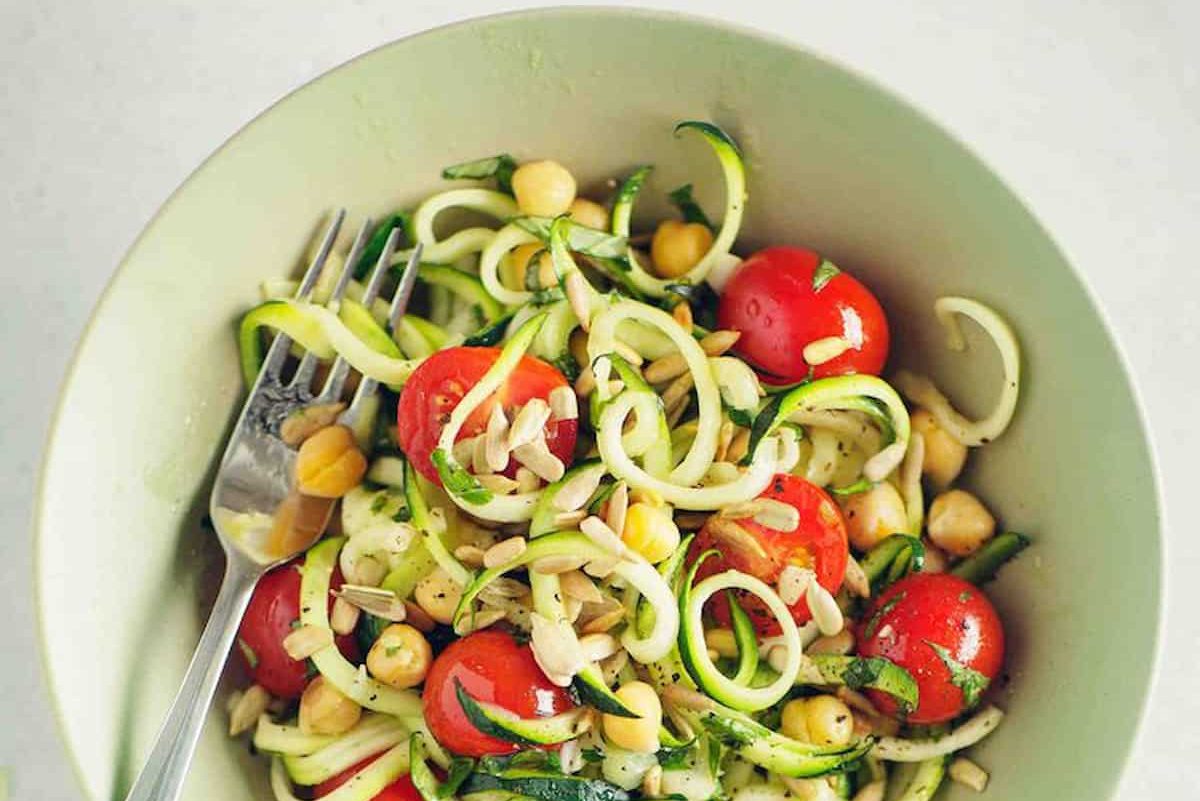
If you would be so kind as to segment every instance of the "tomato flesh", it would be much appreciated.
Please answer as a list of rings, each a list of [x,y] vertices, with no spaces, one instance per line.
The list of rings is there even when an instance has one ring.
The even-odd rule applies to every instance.
[[[424,691],[425,719],[433,736],[445,748],[457,754],[474,757],[515,753],[518,746],[482,733],[467,720],[456,695],[455,682],[460,682],[466,692],[478,701],[497,705],[520,717],[548,717],[567,711],[573,705],[565,690],[552,684],[537,665],[529,645],[519,645],[509,633],[490,628],[467,636],[451,643],[435,660],[426,678]]]
[[[942,573],[917,573],[896,582],[877,598],[862,623],[857,639],[859,655],[884,657],[906,669],[917,682],[919,694],[918,706],[907,716],[910,722],[921,724],[941,723],[952,719],[968,708],[966,693],[978,696],[999,673],[1004,658],[1004,633],[999,617],[990,601],[979,588],[957,577]],[[898,705],[890,695],[869,689],[871,699],[881,711],[895,715]],[[957,664],[953,671],[946,659]]]
[[[830,274],[821,257],[811,250],[781,246],[764,249],[746,259],[727,283],[721,296],[717,317],[719,327],[741,332],[734,352],[760,370],[764,379],[772,383],[790,383],[804,379],[811,369],[802,356],[806,344],[832,337],[843,337],[851,346],[839,355],[812,368],[815,378],[852,373],[879,375],[886,361],[889,347],[889,332],[886,317],[877,299],[863,284],[844,272],[838,272],[814,289],[814,279]]]
[[[415,787],[409,774],[406,774],[387,786],[379,793],[372,797],[372,801],[423,801],[418,791]],[[356,774],[379,758],[379,753],[360,762],[319,784],[315,786],[313,797],[317,799],[327,796],[346,783]]]
[[[420,474],[440,486],[440,479],[430,457],[450,414],[466,394],[483,376],[499,357],[500,348],[462,346],[434,353],[417,368],[406,383],[400,395],[397,412],[397,437],[400,447]],[[524,356],[506,382],[470,414],[456,437],[456,441],[477,435],[485,429],[493,406],[499,402],[511,420],[513,410],[535,398],[546,400],[555,388],[569,385],[563,374],[549,364],[531,356]],[[548,448],[566,466],[572,461],[578,429],[578,420],[557,420],[546,424],[545,435]],[[516,471],[515,461],[511,459],[504,472],[510,475]]]
[[[299,559],[269,571],[258,582],[239,629],[236,651],[251,678],[274,696],[286,699],[299,698],[309,681],[307,660],[292,660],[283,647],[283,640],[292,630],[299,617],[301,575]],[[354,636],[336,637],[339,650],[350,659],[357,660],[358,652]],[[335,570],[331,584],[335,590],[342,585],[341,570]]]
[[[777,500],[792,506],[799,512],[800,524],[795,531],[786,532],[766,527],[749,518],[735,520],[741,529],[748,533],[749,539],[740,543],[724,534],[719,535],[711,524],[702,528],[690,550],[689,558],[693,560],[701,553],[712,548],[720,550],[720,557],[711,557],[702,564],[696,574],[699,579],[730,569],[746,572],[773,587],[786,566],[793,565],[813,570],[820,585],[832,592],[836,591],[844,578],[848,557],[847,535],[844,520],[838,507],[825,491],[802,478],[788,474],[777,474],[759,497]],[[747,613],[759,634],[777,634],[780,629],[774,615],[755,595],[739,593],[739,604]],[[729,625],[730,615],[726,594],[720,593],[710,601],[712,613],[722,625]],[[799,625],[812,618],[804,597],[789,607],[793,618]]]

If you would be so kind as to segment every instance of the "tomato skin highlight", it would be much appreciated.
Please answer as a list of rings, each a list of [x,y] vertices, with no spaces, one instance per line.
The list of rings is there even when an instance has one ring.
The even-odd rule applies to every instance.
[[[910,722],[920,724],[941,723],[952,719],[966,710],[963,688],[952,684],[952,672],[933,645],[942,647],[951,659],[986,678],[989,685],[999,673],[1003,663],[1005,642],[1002,624],[992,604],[980,589],[961,579],[945,573],[918,573],[897,581],[878,597],[865,617],[856,638],[858,655],[884,657],[906,669],[918,683],[919,705],[906,717]],[[876,690],[868,690],[871,699],[881,711],[894,716],[898,706],[891,696]]]
[[[373,797],[371,801],[424,801],[412,782],[410,774],[405,774]],[[346,783],[356,774],[379,758],[383,751],[352,766],[346,770],[315,786],[313,797],[317,799],[327,796]]]
[[[688,561],[693,561],[706,550],[716,547],[722,554],[704,561],[697,573],[697,580],[730,569],[740,570],[774,586],[784,568],[789,565],[810,568],[816,573],[818,583],[832,593],[837,591],[844,577],[849,555],[845,524],[840,509],[824,490],[800,477],[787,474],[777,474],[758,497],[781,501],[796,508],[800,516],[800,525],[795,531],[785,532],[766,527],[749,518],[734,521],[754,538],[753,548],[723,539],[708,525],[701,529],[690,549]],[[779,624],[767,607],[755,596],[739,594],[739,601],[760,634],[772,635],[780,632]],[[710,601],[710,608],[715,618],[724,626],[730,625],[730,614],[725,594],[721,592]],[[789,607],[793,618],[799,625],[812,618],[805,597]]]
[[[283,648],[282,641],[292,630],[300,615],[300,560],[296,560],[267,572],[257,584],[240,626],[235,650],[252,680],[274,696],[286,699],[299,698],[309,681],[307,660],[293,661]],[[352,635],[335,637],[339,650],[349,659],[356,662],[358,655],[357,643]],[[340,570],[335,569],[331,582],[332,589],[339,589],[343,582]]]
[[[808,376],[810,367],[801,354],[808,343],[831,337],[843,337],[852,345],[846,352],[812,368],[816,378],[853,373],[878,375],[886,364],[889,347],[889,329],[884,311],[875,296],[859,281],[843,271],[832,276],[816,292],[813,288],[814,277],[823,260],[815,251],[781,245],[761,250],[746,259],[723,289],[717,315],[719,328],[742,332],[733,350],[758,370],[767,382],[781,384],[799,381]]]
[[[430,459],[449,416],[465,394],[479,381],[500,355],[500,348],[460,346],[437,352],[421,363],[406,383],[400,395],[397,410],[397,438],[399,446],[422,476],[440,486],[440,478]],[[562,373],[548,363],[528,355],[523,357],[505,384],[470,414],[458,434],[456,441],[477,435],[485,429],[493,406],[499,402],[507,413],[535,398],[546,400],[553,389],[569,385]],[[578,430],[578,420],[556,420],[547,424],[545,432],[548,449],[567,467],[572,461]],[[515,460],[511,459],[503,473],[511,475],[516,471]]]
[[[433,736],[443,747],[456,754],[474,757],[509,754],[519,751],[518,746],[482,733],[468,721],[456,696],[455,681],[461,682],[464,690],[476,700],[500,706],[521,717],[546,717],[568,711],[573,705],[565,690],[550,683],[536,663],[529,645],[519,645],[510,633],[494,629],[487,629],[453,641],[435,660],[426,678],[424,691],[425,719]]]

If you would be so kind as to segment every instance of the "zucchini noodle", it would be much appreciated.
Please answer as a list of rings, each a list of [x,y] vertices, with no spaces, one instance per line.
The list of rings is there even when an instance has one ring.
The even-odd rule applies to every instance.
[[[499,267],[502,259],[514,249],[522,245],[538,241],[536,237],[514,224],[508,224],[495,233],[492,239],[481,252],[479,268],[481,281],[488,292],[499,301],[507,305],[514,306],[526,303],[533,298],[533,293],[527,290],[514,290],[504,286],[499,276]]]
[[[917,538],[921,536],[924,520],[924,498],[921,483],[921,477],[924,460],[925,449],[924,436],[915,430],[911,435],[907,454],[901,466],[899,477],[899,489],[904,500],[908,522],[908,533]]]
[[[303,801],[294,794],[282,761],[279,757],[273,757],[271,761],[270,776],[270,786],[276,801]]]
[[[365,670],[360,670],[346,660],[332,642],[328,610],[328,600],[332,573],[345,537],[336,537],[321,541],[307,552],[303,568],[300,596],[300,623],[330,631],[331,643],[310,656],[311,660],[321,674],[338,690],[364,708],[393,715],[404,720],[421,719],[423,712],[421,698],[415,692],[397,689],[368,677]]]
[[[372,756],[408,740],[409,732],[398,720],[386,715],[367,715],[354,727],[327,746],[309,755],[287,755],[282,758],[291,781],[304,785],[316,785]]]
[[[479,188],[464,188],[444,191],[430,197],[419,205],[413,217],[413,228],[416,240],[425,247],[426,257],[431,261],[435,260],[428,254],[440,244],[434,232],[434,220],[439,213],[450,208],[463,208],[489,215],[499,220],[505,221],[517,215],[518,211],[516,203],[511,196],[497,191]]]
[[[992,732],[1000,723],[1004,716],[1003,712],[995,706],[987,706],[944,736],[921,739],[907,739],[895,737],[882,737],[875,743],[873,754],[877,758],[895,762],[921,762],[935,757],[944,756],[975,744]]]
[[[993,341],[1001,357],[1003,372],[1002,388],[991,413],[981,420],[971,421],[956,410],[947,398],[928,377],[901,370],[893,378],[896,388],[912,402],[928,409],[940,427],[964,445],[976,447],[994,440],[1004,432],[1013,417],[1019,393],[1020,373],[1020,356],[1019,345],[1010,326],[996,311],[978,301],[960,297],[942,297],[935,302],[934,309],[939,321],[947,331],[947,348],[963,352],[967,346],[956,314],[967,316],[980,325]]]

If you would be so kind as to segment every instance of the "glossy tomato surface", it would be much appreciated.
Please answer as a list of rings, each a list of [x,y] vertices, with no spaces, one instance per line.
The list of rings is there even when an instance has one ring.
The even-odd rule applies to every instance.
[[[738,530],[711,522],[700,531],[690,550],[690,561],[708,549],[715,548],[721,552],[720,557],[711,557],[700,566],[697,575],[698,579],[729,569],[735,569],[753,575],[773,587],[785,566],[792,565],[813,570],[820,585],[834,593],[842,584],[848,559],[847,533],[841,511],[825,491],[800,477],[778,473],[759,497],[777,500],[792,506],[799,512],[800,524],[796,530],[787,532],[766,527],[749,518],[735,520]],[[772,613],[756,596],[742,594],[739,601],[760,633],[777,634],[780,628]],[[729,611],[725,593],[720,593],[710,601],[713,615],[724,625],[729,624]],[[802,624],[812,618],[804,597],[789,607],[795,621]]]
[[[299,560],[271,570],[262,577],[255,589],[239,630],[236,649],[252,680],[276,697],[292,699],[301,695],[309,680],[307,660],[293,660],[286,652],[282,643],[298,621],[301,577]],[[357,660],[357,647],[353,636],[336,637],[339,650],[351,660]],[[331,583],[334,590],[342,585],[341,570],[335,570]]]
[[[426,721],[432,734],[442,746],[456,754],[477,757],[492,754],[508,754],[518,750],[515,745],[481,733],[468,721],[456,696],[455,681],[460,682],[466,692],[478,701],[498,705],[520,717],[546,717],[568,711],[573,705],[565,690],[550,683],[536,664],[529,645],[521,645],[507,632],[491,629],[471,634],[451,643],[435,660],[427,676],[423,696]]]
[[[808,249],[781,246],[764,249],[747,258],[726,285],[722,293],[717,316],[719,328],[742,332],[733,350],[759,370],[767,382],[788,383],[804,379],[811,369],[802,356],[806,344],[832,337],[842,337],[851,345],[845,352],[812,368],[815,378],[852,373],[879,375],[886,361],[889,347],[889,331],[884,311],[875,297],[863,284]]]
[[[397,412],[397,438],[401,449],[413,463],[415,469],[427,479],[440,485],[440,479],[430,460],[430,456],[451,413],[465,395],[483,376],[500,355],[499,347],[454,347],[434,354],[416,369],[405,385],[400,395]],[[473,411],[458,434],[458,440],[474,436],[485,429],[493,405],[500,403],[511,419],[513,410],[534,398],[547,399],[551,391],[568,383],[562,373],[548,363],[526,355],[503,386]],[[548,423],[545,433],[548,449],[567,466],[572,461],[578,428],[578,420],[558,420]],[[507,472],[515,472],[515,466],[511,460]]]
[[[877,598],[857,634],[859,655],[885,657],[906,669],[917,682],[919,693],[918,707],[907,716],[909,721],[920,724],[947,722],[975,704],[1000,671],[1004,655],[1004,636],[1002,624],[992,604],[980,589],[959,578],[943,573],[918,573],[896,582]],[[890,695],[872,690],[869,695],[880,710],[895,715],[897,705]]]
[[[423,801],[414,785],[409,774],[405,774],[373,797],[370,801]],[[377,754],[356,764],[344,771],[317,785],[314,789],[313,797],[317,799],[327,796],[350,780],[353,776],[376,760],[381,754]]]

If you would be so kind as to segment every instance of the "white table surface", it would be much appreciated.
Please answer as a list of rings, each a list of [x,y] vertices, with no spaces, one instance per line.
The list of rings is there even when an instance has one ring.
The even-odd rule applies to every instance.
[[[1200,649],[1200,584],[1191,572],[1200,561],[1200,537],[1193,514],[1200,405],[1200,117],[1200,2],[1156,0],[974,3],[940,0],[922,2],[656,2],[773,31],[864,72],[912,101],[967,142],[1023,197],[1085,275],[1132,367],[1151,424],[1168,507],[1168,616],[1158,678],[1138,747],[1122,784],[1121,800],[1194,798],[1200,785],[1200,699],[1193,676]],[[521,7],[497,0],[471,2],[284,0],[183,0],[32,3],[0,2],[0,187],[5,203],[0,232],[4,300],[0,314],[0,364],[9,388],[0,395],[0,586],[10,625],[0,643],[0,767],[8,771],[11,797],[29,801],[79,798],[50,717],[33,625],[30,501],[51,408],[69,356],[95,301],[121,256],[162,201],[222,141],[282,94],[367,49],[415,31],[474,15]],[[1064,769],[1070,770],[1070,744],[1063,744]]]

